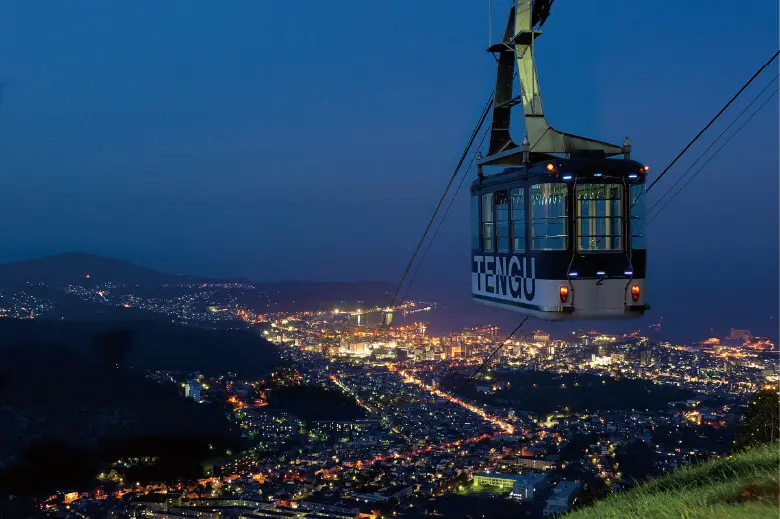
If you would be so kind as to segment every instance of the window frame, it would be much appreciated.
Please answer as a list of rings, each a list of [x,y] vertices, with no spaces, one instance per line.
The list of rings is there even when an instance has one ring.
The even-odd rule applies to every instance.
[[[481,250],[487,252],[496,252],[495,220],[494,201],[493,191],[481,194],[480,216],[481,232]],[[490,220],[486,220],[486,208],[490,208]],[[491,246],[485,246],[489,242]]]
[[[521,185],[509,188],[510,212],[510,240],[511,252],[516,253],[524,253],[528,250],[527,229],[527,225],[526,186]],[[515,206],[515,192],[521,195],[522,204],[519,210],[522,218],[518,220],[515,216],[517,208]],[[522,247],[516,247],[518,239],[522,240]],[[516,232],[519,227],[521,236]]]
[[[645,233],[647,223],[646,216],[646,187],[644,183],[638,184],[629,184],[629,191],[630,194],[628,202],[631,204],[628,211],[629,216],[628,221],[628,229],[629,243],[631,250],[645,250],[646,246],[645,242],[646,238]],[[635,221],[641,222],[641,234],[635,234]],[[634,206],[639,204],[637,211],[641,211],[641,214],[637,215],[634,214]],[[635,199],[635,188],[639,188],[640,194]],[[635,244],[639,241],[639,245]],[[641,198],[641,204],[639,201]]]
[[[492,192],[493,210],[495,235],[494,239],[495,247],[495,253],[504,254],[511,252],[511,211],[509,191],[506,187],[502,189],[498,189]],[[497,201],[499,193],[503,193],[505,210],[506,219],[502,221],[499,216],[499,205]],[[500,228],[503,223],[506,231],[505,235],[500,234]],[[502,248],[502,240],[504,240],[505,246]]]
[[[609,182],[605,181],[578,183],[573,189],[573,199],[575,215],[574,220],[575,250],[577,254],[608,254],[625,253],[626,247],[625,187],[623,183]],[[610,208],[610,202],[617,202],[619,216],[607,215],[582,216],[582,207],[581,202],[585,202],[580,197],[581,189],[595,186],[600,186],[605,189],[617,186],[618,192],[618,198],[594,199],[595,202],[602,201],[606,203],[605,208]],[[596,247],[608,237],[613,240],[617,238],[620,246],[607,249],[591,248],[585,248],[581,247],[583,238],[597,240]],[[596,226],[600,220],[605,222],[604,234],[586,235],[581,234],[583,220],[594,221]],[[619,235],[607,234],[609,222],[616,219],[618,223]]]
[[[482,246],[482,235],[481,230],[482,226],[481,217],[481,196],[478,194],[472,194],[471,197],[472,201],[471,206],[471,246],[472,250],[481,250]]]
[[[568,184],[560,182],[539,182],[528,185],[528,204],[530,217],[528,225],[529,227],[530,249],[526,243],[526,249],[530,251],[547,252],[554,252],[569,251],[571,247],[571,232],[569,219],[571,198]],[[548,234],[541,236],[537,236],[535,229],[537,219],[535,209],[534,190],[537,186],[541,188],[543,186],[554,186],[554,190],[562,191],[564,198],[560,206],[563,210],[563,215],[556,217],[541,217],[547,220],[551,219],[562,220],[562,230],[563,234],[552,236]],[[561,247],[551,248],[540,248],[535,245],[537,240],[552,240],[561,238],[563,242]]]

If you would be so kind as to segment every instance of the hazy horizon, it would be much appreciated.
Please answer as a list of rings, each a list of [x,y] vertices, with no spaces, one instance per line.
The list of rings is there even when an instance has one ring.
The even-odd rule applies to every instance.
[[[0,261],[5,262],[66,251],[82,251],[115,257],[167,272],[266,280],[397,281],[495,82],[495,62],[488,52],[487,5],[460,0],[442,6],[405,0],[388,5],[357,2],[318,4],[236,2],[227,7],[201,3],[139,1],[123,5],[84,0],[79,10],[65,4],[49,5],[45,17],[34,3],[6,5],[0,27],[0,83],[6,83],[0,99],[0,151],[4,172],[0,192]],[[536,49],[544,106],[552,124],[562,130],[614,142],[631,137],[634,158],[649,165],[651,181],[778,46],[777,2],[758,0],[736,8],[729,2],[663,0],[649,4],[556,2]],[[692,334],[723,322],[777,338],[779,242],[778,103],[775,97],[658,217],[647,232],[648,261],[647,296],[652,309],[642,321],[620,326],[648,325],[664,314],[665,326]],[[468,199],[462,189],[409,294],[448,302],[472,316],[511,322],[512,315],[470,306]],[[651,205],[770,80],[778,69],[775,61],[648,196]],[[510,2],[493,1],[493,37],[501,32]],[[738,27],[751,38],[726,38],[712,27]]]
[[[764,280],[741,280],[750,282],[749,286],[728,285],[718,286],[716,292],[701,279],[678,279],[676,292],[668,294],[663,303],[663,309],[657,311],[655,301],[651,299],[651,310],[641,319],[621,320],[558,322],[547,322],[531,318],[522,330],[543,329],[558,336],[570,333],[575,330],[594,329],[612,333],[627,333],[639,331],[659,339],[685,343],[710,337],[726,335],[730,328],[751,329],[755,335],[770,337],[776,344],[778,340],[776,317],[765,311],[771,307],[771,294],[765,294],[764,303],[768,308],[761,308],[762,300],[753,301],[734,308],[722,306],[721,302],[730,300],[741,290],[747,289],[759,293]],[[455,332],[465,328],[488,324],[500,325],[502,333],[508,333],[522,320],[522,316],[513,312],[484,307],[472,301],[469,286],[463,285],[454,290],[449,286],[419,288],[414,286],[407,294],[403,289],[399,297],[435,302],[438,306],[431,314],[427,314],[421,319],[430,321],[432,332]],[[340,283],[344,280],[307,280],[303,279],[271,280],[240,278],[255,283],[309,282],[318,283]],[[694,294],[703,289],[707,290],[706,297],[691,297],[699,300],[697,305],[692,305],[689,299],[678,297],[680,293]],[[132,263],[140,267],[151,268],[167,274],[206,277],[196,272],[170,272],[147,265]],[[393,286],[398,280],[356,280],[349,283],[386,283]],[[663,322],[660,332],[650,332],[648,325]],[[239,279],[239,276],[226,276],[214,279]],[[117,257],[109,259],[127,260]]]

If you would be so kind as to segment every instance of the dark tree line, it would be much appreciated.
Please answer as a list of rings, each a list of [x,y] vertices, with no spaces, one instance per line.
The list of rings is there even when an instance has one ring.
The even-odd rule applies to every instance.
[[[95,476],[106,469],[109,461],[128,456],[145,456],[160,457],[156,464],[126,469],[126,476],[134,481],[170,480],[178,477],[193,478],[202,475],[201,461],[219,455],[228,448],[240,448],[240,433],[217,406],[201,405],[182,397],[176,385],[155,382],[126,367],[127,359],[133,348],[134,332],[129,330],[110,330],[91,337],[87,351],[61,346],[26,344],[1,350],[0,365],[0,403],[25,413],[47,414],[47,421],[31,432],[39,439],[31,443],[17,442],[15,463],[0,469],[0,494],[42,497],[58,489],[84,489],[96,484]],[[112,410],[130,423],[107,431],[87,432],[88,447],[76,447],[70,443],[74,433],[89,430],[81,424],[90,424],[95,417],[103,417]],[[84,419],[79,423],[71,419],[75,412]]]
[[[740,422],[734,441],[734,451],[769,443],[780,440],[780,394],[774,390],[761,390],[754,394],[750,400],[747,409]]]
[[[95,335],[91,344],[91,351],[97,358],[107,366],[113,368],[120,368],[124,367],[127,357],[132,348],[133,334],[133,330],[113,330]]]

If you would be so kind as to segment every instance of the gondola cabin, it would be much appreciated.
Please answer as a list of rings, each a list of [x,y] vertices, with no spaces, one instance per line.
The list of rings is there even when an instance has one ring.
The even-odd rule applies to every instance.
[[[472,222],[472,297],[478,303],[513,310],[547,320],[623,318],[639,317],[645,312],[645,279],[646,257],[644,240],[646,167],[635,160],[573,157],[510,168],[490,176],[479,176],[471,186]]]
[[[646,253],[644,239],[646,166],[630,159],[631,144],[627,137],[622,146],[559,131],[548,123],[543,110],[534,56],[535,41],[541,34],[541,26],[549,16],[552,0],[514,0],[502,39],[488,49],[498,61],[488,153],[478,161],[478,177],[471,187],[472,221],[472,297],[478,303],[517,311],[527,315],[549,320],[610,319],[640,317],[648,308],[645,301]],[[519,147],[510,134],[512,108],[522,106],[526,136]],[[521,87],[519,95],[513,94],[513,77],[518,78]],[[484,171],[488,169],[500,172],[487,175]]]

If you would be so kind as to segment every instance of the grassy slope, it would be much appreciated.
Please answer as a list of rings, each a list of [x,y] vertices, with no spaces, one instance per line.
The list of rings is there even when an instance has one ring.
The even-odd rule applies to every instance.
[[[682,469],[668,476],[651,481],[623,494],[616,494],[605,500],[567,515],[567,519],[637,518],[648,519],[691,519],[708,518],[743,519],[766,518],[777,519],[780,513],[778,506],[780,459],[780,444],[776,443],[701,465]]]

